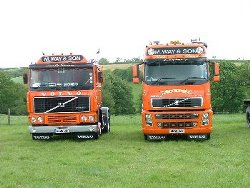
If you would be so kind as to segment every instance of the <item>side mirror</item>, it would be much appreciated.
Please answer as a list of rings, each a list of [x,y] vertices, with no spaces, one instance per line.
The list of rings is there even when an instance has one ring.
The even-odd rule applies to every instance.
[[[219,82],[220,80],[220,75],[219,77],[220,73],[220,68],[219,63],[214,63],[214,76],[213,81],[215,82]]]
[[[215,76],[219,76],[220,72],[220,68],[219,63],[214,63],[214,74]]]
[[[98,72],[98,82],[103,83],[103,73],[102,72]]]
[[[28,77],[27,73],[24,73],[23,76],[23,83],[26,84],[28,83]]]
[[[138,84],[140,80],[139,79],[139,65],[135,64],[134,64],[132,68],[133,82],[134,84]]]
[[[215,82],[219,82],[220,80],[220,76],[218,75],[219,76],[214,76],[213,81]]]

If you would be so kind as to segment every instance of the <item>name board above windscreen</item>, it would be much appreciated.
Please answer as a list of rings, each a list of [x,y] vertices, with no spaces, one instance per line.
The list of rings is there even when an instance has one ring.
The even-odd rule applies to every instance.
[[[187,54],[201,54],[205,52],[204,49],[205,48],[199,47],[168,47],[164,48],[150,48],[147,50],[147,54],[150,55],[170,55]]]
[[[83,56],[81,55],[61,55],[59,56],[45,56],[41,58],[42,60],[42,62],[56,62],[71,61],[79,61],[83,60]]]

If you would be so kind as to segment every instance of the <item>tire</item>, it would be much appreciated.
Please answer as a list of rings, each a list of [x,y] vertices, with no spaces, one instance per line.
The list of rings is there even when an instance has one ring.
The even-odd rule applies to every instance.
[[[147,137],[146,133],[145,135],[144,133],[144,140],[148,140]]]
[[[106,133],[110,132],[110,116],[109,109],[105,107],[103,107],[101,111],[101,123],[102,133]]]
[[[98,127],[98,132],[97,133],[98,137],[102,135],[101,134],[103,133],[103,131],[100,123]]]
[[[246,110],[246,117],[247,127],[250,128],[250,106],[248,106]]]
[[[207,139],[205,140],[210,140],[210,134],[207,134]]]
[[[98,138],[99,140],[100,134],[98,133],[94,133],[94,135],[93,139],[97,140]]]
[[[108,116],[108,118],[105,123],[105,125],[103,129],[103,133],[107,133],[110,132],[110,116]]]

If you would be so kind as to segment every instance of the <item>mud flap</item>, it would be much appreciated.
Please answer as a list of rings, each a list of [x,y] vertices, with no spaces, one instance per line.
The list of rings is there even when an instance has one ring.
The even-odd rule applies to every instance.
[[[166,138],[166,136],[164,135],[145,135],[144,134],[145,140],[152,141],[159,141],[167,139]]]
[[[210,134],[191,134],[187,135],[187,137],[188,140],[193,140],[202,141],[210,139]]]
[[[88,134],[84,134],[78,133],[80,134],[76,134],[75,137],[76,139],[81,140],[85,140],[96,139],[96,137],[94,133]]]
[[[35,140],[49,140],[53,137],[52,136],[51,134],[40,134],[36,133],[38,134],[34,133],[32,135],[32,139]]]

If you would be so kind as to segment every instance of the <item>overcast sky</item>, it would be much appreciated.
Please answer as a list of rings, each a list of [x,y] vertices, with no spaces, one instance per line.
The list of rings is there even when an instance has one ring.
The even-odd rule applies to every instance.
[[[244,0],[137,0],[60,0],[4,0],[0,2],[0,56],[1,60],[0,67],[17,67],[28,66],[31,62],[35,62],[42,56],[42,52],[48,55],[52,53],[56,54],[67,53],[81,54],[89,58],[95,58],[95,53],[99,47],[101,51],[100,57],[108,58],[111,61],[118,57],[123,58],[143,57],[143,52],[144,48],[150,41],[159,40],[164,43],[174,40],[180,40],[184,42],[189,42],[191,38],[199,38],[208,43],[208,57],[216,56],[217,58],[234,59],[240,58],[250,59],[250,0]]]

